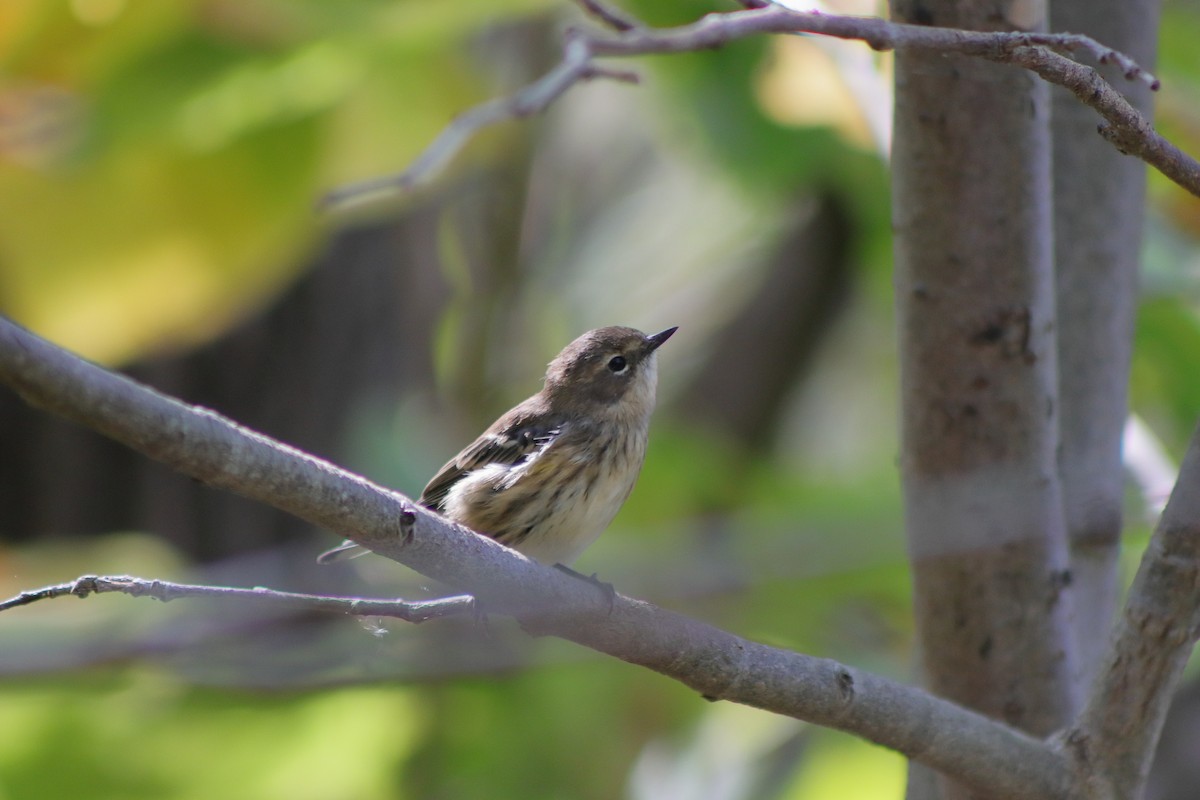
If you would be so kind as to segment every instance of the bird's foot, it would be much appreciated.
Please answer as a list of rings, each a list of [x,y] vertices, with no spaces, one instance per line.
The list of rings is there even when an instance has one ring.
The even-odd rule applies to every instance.
[[[595,572],[589,576],[579,572],[561,563],[555,563],[554,568],[566,574],[593,585],[597,587],[602,592],[607,603],[609,616],[612,612],[617,594],[613,584],[599,580]]]

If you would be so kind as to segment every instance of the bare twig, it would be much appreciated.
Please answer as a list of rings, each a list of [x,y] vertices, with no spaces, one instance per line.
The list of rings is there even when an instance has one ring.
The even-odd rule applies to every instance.
[[[628,82],[637,82],[637,76],[632,73],[601,68],[594,65],[585,40],[570,36],[565,45],[563,58],[557,66],[541,78],[510,97],[494,99],[472,109],[454,119],[404,172],[358,182],[329,193],[322,200],[322,207],[343,206],[383,193],[407,190],[429,181],[481,130],[494,124],[539,113],[578,82],[595,78],[608,78]]]
[[[922,691],[834,662],[760,645],[681,615],[618,594],[611,603],[590,584],[538,564],[490,540],[452,524],[400,496],[320,460],[245,429],[206,410],[188,406],[79,359],[0,317],[0,381],[14,387],[27,401],[99,431],[186,474],[261,501],[344,535],[436,580],[468,589],[494,612],[514,615],[529,632],[558,636],[672,677],[707,697],[732,701],[847,731],[900,752],[973,787],[1011,797],[1065,798],[1071,781],[1063,755],[1042,741]]]
[[[711,49],[755,35],[809,33],[862,42],[877,50],[915,49],[977,57],[1030,69],[1045,80],[1066,87],[1107,121],[1100,132],[1123,152],[1139,157],[1190,192],[1200,197],[1200,164],[1158,135],[1148,121],[1093,69],[1064,55],[1079,51],[1089,53],[1101,63],[1116,64],[1126,79],[1140,81],[1157,91],[1158,80],[1129,57],[1084,35],[1016,32],[981,32],[894,23],[882,19],[799,12],[773,6],[709,15],[690,25],[656,30],[640,24],[596,0],[579,0],[583,6],[617,32],[606,34],[568,30],[563,60],[552,71],[509,97],[486,102],[454,120],[404,172],[346,186],[324,197],[324,206],[342,205],[380,193],[405,190],[432,180],[478,131],[497,122],[542,112],[577,82],[596,77],[630,78],[627,72],[615,74],[593,65],[594,58],[676,53]]]
[[[150,580],[128,576],[100,576],[88,575],[69,582],[26,591],[0,602],[0,612],[40,601],[69,595],[84,598],[92,594],[121,593],[135,597],[149,597],[165,602],[182,598],[211,598],[240,601],[292,610],[315,611],[361,616],[393,617],[414,623],[470,612],[475,608],[471,596],[462,595],[425,601],[385,600],[318,595],[278,591],[261,587],[242,588],[187,584],[158,580]]]
[[[631,17],[599,0],[577,0],[578,4],[582,7],[584,11],[614,30],[621,32],[632,30],[641,25]]]
[[[1013,63],[1031,70],[1047,81],[1067,88],[1082,102],[1099,113],[1106,121],[1098,127],[1098,132],[1123,153],[1137,157],[1192,194],[1200,196],[1200,164],[1158,133],[1148,120],[1094,70],[1042,49],[1020,46],[1012,52]],[[1150,77],[1150,86],[1157,89],[1157,82]],[[1148,73],[1135,73],[1144,80]]]
[[[796,12],[776,6],[708,15],[694,23],[669,29],[635,28],[619,36],[584,36],[595,56],[630,56],[684,52],[718,48],[730,42],[762,34],[808,33],[864,42],[877,51],[917,49],[964,55],[1011,63],[1013,49],[1034,46],[1067,53],[1082,50],[1093,54],[1099,61],[1116,63],[1128,78],[1141,80],[1156,90],[1157,78],[1139,67],[1132,59],[1081,34],[1021,32],[985,32],[897,23],[878,18],[832,15],[815,12]]]

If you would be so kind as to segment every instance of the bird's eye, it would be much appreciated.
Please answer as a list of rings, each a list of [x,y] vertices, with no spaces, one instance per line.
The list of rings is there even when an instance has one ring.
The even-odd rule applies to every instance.
[[[612,358],[608,363],[608,369],[615,374],[621,374],[626,371],[628,366],[627,361],[624,357],[619,355]]]

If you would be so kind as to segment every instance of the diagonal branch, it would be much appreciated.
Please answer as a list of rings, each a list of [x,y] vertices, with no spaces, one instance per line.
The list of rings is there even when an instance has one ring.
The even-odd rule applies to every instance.
[[[1032,47],[1020,47],[1013,51],[1013,63],[1031,70],[1047,81],[1064,87],[1102,116],[1105,122],[1098,127],[1098,132],[1122,153],[1137,157],[1192,194],[1200,197],[1200,163],[1159,134],[1145,117],[1094,70],[1048,51]],[[1157,81],[1150,86],[1157,89]]]
[[[639,22],[616,9],[598,0],[576,0],[585,12],[614,30],[620,32],[632,30],[640,26]]]
[[[1147,548],[1116,627],[1106,661],[1102,665],[1080,720],[1065,739],[1079,761],[1114,783],[1115,796],[1136,797],[1144,784],[1165,716],[1179,679],[1200,633],[1200,610],[1196,601],[1200,593],[1200,429],[1196,430],[1181,465],[1175,487]]]
[[[576,83],[600,76],[635,82],[636,76],[595,66],[595,59],[710,50],[753,35],[806,33],[860,41],[877,50],[923,50],[976,57],[1029,69],[1048,82],[1063,86],[1104,118],[1101,134],[1123,152],[1140,158],[1191,193],[1200,197],[1200,164],[1156,133],[1152,125],[1118,92],[1091,67],[1073,61],[1068,55],[1081,50],[1095,57],[1100,63],[1116,65],[1127,80],[1140,80],[1156,91],[1159,81],[1129,57],[1084,35],[1019,32],[980,32],[890,22],[884,19],[798,12],[776,6],[707,15],[693,24],[657,30],[640,24],[595,0],[578,0],[586,9],[616,32],[598,33],[575,29],[567,30],[563,59],[551,72],[506,98],[495,99],[470,110],[452,122],[404,172],[349,185],[328,194],[321,203],[327,207],[349,204],[379,193],[403,191],[431,181],[478,131],[495,123],[542,112]]]
[[[541,78],[510,97],[493,99],[462,114],[444,128],[431,145],[402,173],[365,180],[328,193],[321,201],[322,207],[341,206],[378,194],[415,188],[436,176],[459,151],[482,129],[501,122],[530,116],[542,112],[559,97],[577,83],[595,78],[606,78],[635,84],[639,78],[633,73],[608,69],[595,65],[584,39],[570,38],[565,45],[563,58],[557,66]]]
[[[1010,797],[1066,798],[1070,781],[1062,755],[1048,744],[922,691],[831,661],[760,645],[684,616],[618,594],[610,604],[591,585],[534,562],[490,540],[448,522],[399,495],[200,408],[189,406],[79,359],[0,317],[0,381],[14,388],[27,402],[88,426],[202,481],[261,501],[328,528],[441,582],[468,588],[492,610],[514,615],[530,633],[555,635],[666,675],[710,698],[728,700],[846,731],[891,748],[969,785]]]

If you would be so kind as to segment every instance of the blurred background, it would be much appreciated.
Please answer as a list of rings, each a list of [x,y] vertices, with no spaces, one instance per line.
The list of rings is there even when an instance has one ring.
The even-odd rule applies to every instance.
[[[508,406],[537,390],[546,362],[582,330],[609,324],[681,329],[661,353],[660,401],[641,482],[610,530],[577,564],[630,593],[759,640],[911,680],[909,601],[898,488],[888,177],[890,59],[858,44],[788,36],[744,42],[714,52],[621,62],[643,75],[641,87],[598,81],[575,88],[545,115],[498,126],[477,137],[436,182],[416,192],[323,212],[317,202],[337,186],[402,170],[458,112],[534,80],[558,60],[564,27],[585,23],[575,6],[560,0],[7,0],[0,4],[0,312],[82,355],[415,496],[435,470]],[[727,704],[709,704],[675,683],[560,641],[530,639],[503,619],[424,624],[273,614],[192,601],[160,603],[112,596],[48,602],[6,613],[0,626],[0,800],[87,794],[94,798],[889,798],[903,795],[904,760],[853,738]],[[436,596],[443,590],[383,558],[318,569],[312,558],[341,537],[191,481],[105,440],[26,408],[11,391],[0,390],[0,595],[96,573],[370,596]],[[1134,564],[1153,508],[1200,410],[1199,203],[1155,176],[1132,394],[1146,460],[1130,492],[1128,560]],[[1166,2],[1158,118],[1163,131],[1189,152],[1200,152],[1200,2]],[[622,6],[655,25],[680,24],[728,6],[689,0],[635,0]],[[1167,734],[1183,763],[1196,763],[1197,736]],[[876,15],[879,4],[846,0],[828,11]]]

